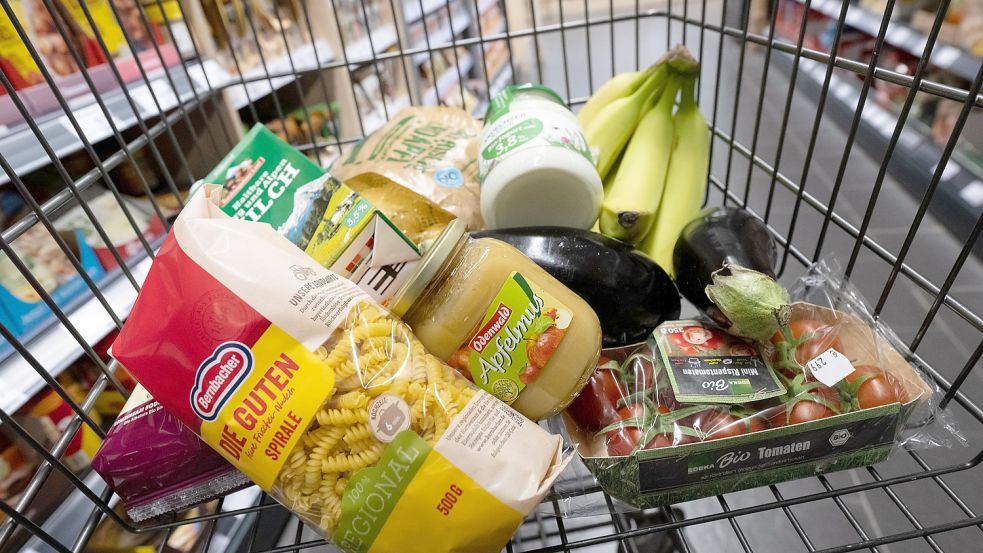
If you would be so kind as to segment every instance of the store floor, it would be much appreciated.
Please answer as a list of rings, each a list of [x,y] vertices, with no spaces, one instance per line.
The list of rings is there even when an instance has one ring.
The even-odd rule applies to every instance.
[[[692,553],[725,553],[749,550],[761,553],[788,553],[821,549],[963,518],[967,515],[932,479],[893,487],[890,494],[881,490],[806,503],[789,509],[809,541],[802,540],[785,512],[778,510],[686,528],[678,541]],[[785,134],[779,132],[789,84],[789,74],[774,58],[764,89],[755,154],[774,166],[778,144],[784,142],[779,171],[795,183],[806,182],[806,191],[826,205],[831,199],[848,134],[825,117],[820,125],[811,165],[803,172],[818,107],[801,88],[813,85],[800,78]],[[543,82],[574,99],[589,96],[588,69],[597,88],[612,74],[612,58],[617,72],[635,68],[636,50],[643,66],[657,59],[666,49],[665,19],[650,18],[639,23],[637,48],[634,22],[619,23],[613,31],[606,25],[591,29],[589,54],[583,29],[538,36]],[[714,115],[718,130],[752,148],[765,58],[763,49],[748,49],[739,75],[741,47],[735,39],[725,42],[718,76],[716,36],[708,32],[704,37],[701,106],[709,121]],[[740,197],[748,196],[750,206],[784,236],[793,235],[792,244],[811,259],[817,247],[824,215],[808,205],[802,205],[794,227],[790,227],[796,194],[777,183],[771,207],[767,209],[771,178],[757,167],[749,176],[747,159],[735,151],[732,155],[719,135],[713,145],[712,175]],[[792,482],[676,505],[677,515],[690,519],[708,514],[775,501],[777,494],[789,498],[922,470],[911,455],[901,452],[872,470],[860,469]],[[956,377],[980,342],[979,331],[943,306],[922,339],[916,352],[948,379]],[[898,253],[922,198],[914,198],[891,176],[886,178],[873,212],[868,235],[890,253]],[[952,234],[931,214],[919,226],[905,264],[937,285],[944,281],[965,239]],[[857,144],[850,152],[834,210],[849,224],[860,226],[880,164]],[[902,274],[884,300],[883,318],[905,343],[911,343],[931,306],[933,296]],[[877,548],[880,553],[933,552],[933,544],[947,552],[979,551],[983,532],[976,527],[937,535],[932,540],[916,539]],[[879,299],[892,265],[865,248],[852,271],[852,281],[870,303]],[[953,285],[952,295],[975,313],[983,312],[983,264],[971,256]],[[556,522],[547,514],[529,519],[512,550],[523,551],[560,543]],[[612,533],[614,528],[611,515],[567,517],[563,522],[569,542]],[[959,472],[942,478],[974,512],[983,512],[983,484]],[[657,553],[672,550],[667,535],[655,535],[643,539],[576,549],[587,552],[612,552],[625,549]],[[931,467],[943,466],[971,458],[978,450],[955,443],[951,448],[939,448],[919,453]],[[845,266],[856,240],[833,223],[825,237],[821,252],[835,254]],[[983,444],[981,425],[954,403],[951,414],[970,444]],[[978,366],[962,388],[970,398],[983,401],[983,371]],[[600,495],[595,495],[593,508],[577,503],[578,514],[603,513],[608,509]],[[512,45],[517,59],[534,50],[532,39],[516,39]],[[791,257],[782,279],[789,284],[802,272],[803,266]],[[689,28],[686,40],[695,54],[700,55],[698,29]],[[539,25],[557,21],[555,9],[536,14]],[[564,2],[566,21],[580,19],[573,2]],[[707,20],[720,22],[719,8],[711,1]],[[923,436],[946,436],[938,424],[923,432]],[[294,527],[288,527],[281,544],[293,543]],[[681,27],[672,27],[672,43],[682,40]],[[527,66],[524,78],[535,80],[540,72]],[[598,2],[600,11],[591,17],[607,16],[607,2]],[[719,205],[722,194],[713,192],[709,203]],[[632,524],[637,515],[616,522]],[[328,546],[310,551],[336,551]]]

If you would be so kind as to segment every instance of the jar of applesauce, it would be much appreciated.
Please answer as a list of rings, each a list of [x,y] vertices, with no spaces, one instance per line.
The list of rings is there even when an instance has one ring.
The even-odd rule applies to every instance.
[[[593,372],[601,347],[601,331],[598,318],[587,303],[512,246],[491,238],[472,239],[467,235],[464,223],[455,219],[440,235],[415,271],[393,298],[392,311],[406,321],[429,351],[460,371],[477,385],[502,400],[533,421],[554,415],[566,407],[577,395]]]

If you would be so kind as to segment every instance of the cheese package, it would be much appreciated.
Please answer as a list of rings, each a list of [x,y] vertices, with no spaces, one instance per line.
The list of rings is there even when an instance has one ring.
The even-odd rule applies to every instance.
[[[263,489],[347,552],[500,551],[527,514],[539,503],[570,458],[560,437],[550,434],[475,386],[425,350],[406,324],[393,317],[359,287],[324,268],[267,225],[233,219],[199,193],[191,198],[155,259],[126,324],[112,348],[112,353],[166,409]]]
[[[359,284],[376,300],[385,304],[407,278],[420,259],[417,247],[368,201],[334,178],[300,152],[279,138],[263,125],[257,124],[203,181],[216,185],[208,189],[209,198],[225,213],[237,219],[267,223],[323,266]]]

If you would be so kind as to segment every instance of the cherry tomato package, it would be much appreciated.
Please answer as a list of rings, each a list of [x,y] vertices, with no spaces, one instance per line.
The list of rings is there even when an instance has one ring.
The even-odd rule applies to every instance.
[[[231,219],[199,192],[189,200],[157,255],[126,323],[112,349],[112,354],[172,414],[236,468],[346,552],[500,551],[529,511],[538,504],[569,460],[560,437],[552,435],[472,384],[425,350],[406,324],[393,317],[353,283],[324,268],[267,224]]]
[[[788,299],[770,313],[775,316],[775,332],[763,341],[731,335],[707,320],[672,321],[661,324],[644,344],[604,351],[593,377],[564,414],[565,425],[587,466],[607,493],[637,507],[650,507],[789,480],[818,473],[872,464],[885,459],[895,447],[949,446],[963,439],[947,415],[937,408],[938,390],[924,375],[923,368],[887,327],[873,319],[856,290],[825,262],[816,265],[785,295]],[[746,328],[764,328],[754,323]]]

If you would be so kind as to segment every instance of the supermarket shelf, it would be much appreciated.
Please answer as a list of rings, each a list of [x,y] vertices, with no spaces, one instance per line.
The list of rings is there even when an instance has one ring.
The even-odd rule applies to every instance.
[[[982,59],[973,56],[959,48],[937,42],[931,57],[932,65],[948,71],[970,81],[974,80]],[[920,32],[900,22],[892,21],[885,36],[886,42],[917,57],[921,57],[927,40]],[[847,24],[872,36],[877,36],[882,16],[851,3],[846,16]],[[838,19],[842,4],[840,0],[812,0],[811,8],[833,19]],[[803,5],[806,0],[795,0]]]
[[[471,113],[477,117],[483,117],[488,106],[489,99],[507,86],[512,77],[512,68],[506,59],[493,78],[490,82],[489,91],[489,97],[482,100]]]
[[[499,4],[499,0],[482,0],[479,4],[478,11],[479,15],[483,14],[496,5]]]
[[[983,209],[983,178],[953,156],[944,171],[938,188],[930,206],[952,231],[963,237],[969,233]],[[928,131],[919,121],[909,118],[888,165],[888,171],[919,200],[932,178],[942,150],[934,143]],[[896,124],[897,115],[868,99],[862,112],[857,141],[869,154],[878,158],[884,155]],[[828,112],[836,123],[846,128],[852,123],[858,97],[857,85],[850,81],[840,78],[834,73],[831,78],[827,100]],[[800,87],[815,99],[820,92],[825,75],[826,65],[803,58],[800,62]],[[776,56],[776,65],[787,72],[791,70],[792,60],[788,55]]]
[[[177,91],[176,96],[162,69],[149,73],[148,78],[150,86],[144,81],[127,85],[127,89],[139,112],[135,115],[122,89],[100,95],[117,127],[121,132],[135,125],[138,120],[146,120],[161,113],[153,99],[154,94],[164,112],[195,98],[192,88],[200,95],[208,94],[208,87],[204,77],[206,70],[213,87],[221,86],[216,81],[216,76],[226,74],[219,64],[211,60],[200,63],[190,63],[187,68],[191,78],[190,82],[184,70],[177,67],[167,69]],[[24,123],[0,136],[0,153],[19,176],[51,163],[35,133]],[[75,132],[67,115],[59,110],[36,120],[41,131],[59,158],[81,150],[82,144]],[[92,95],[88,94],[68,102],[89,143],[95,143],[112,136],[112,129]],[[9,176],[0,171],[0,185],[9,182]]]
[[[299,48],[291,50],[292,58],[286,53],[266,61],[266,68],[270,74],[288,74],[293,72],[291,66],[291,58],[296,72],[300,72],[317,68],[321,64],[331,62],[334,55],[329,45],[323,41],[318,41],[314,44],[309,43]],[[244,85],[240,84],[231,86],[227,90],[229,100],[233,107],[238,110],[247,106],[250,99],[254,101],[268,95],[274,90],[278,90],[296,79],[295,75],[255,80]],[[258,65],[244,73],[243,79],[254,79],[268,74],[262,64]],[[235,80],[234,76],[225,78]]]
[[[435,49],[444,46],[451,45],[453,37],[467,29],[471,23],[471,19],[467,13],[461,12],[454,16],[451,20],[450,24],[445,26],[430,34],[429,39],[430,48]],[[418,64],[423,62],[429,58],[427,52],[422,52],[413,56],[414,63]],[[426,48],[427,44],[426,38],[416,43],[412,48]]]
[[[53,377],[58,375],[83,353],[83,349],[64,326],[56,320],[27,343],[26,347],[35,358]],[[8,413],[14,412],[46,385],[27,361],[15,352],[0,363],[0,382],[5,383],[0,389],[0,409]],[[96,298],[92,297],[67,314],[69,319],[88,344],[94,344],[115,328],[115,323]],[[101,285],[101,290],[107,301],[120,318],[125,317],[132,307],[137,294],[132,285],[120,272],[113,279]],[[152,261],[148,256],[129,268],[135,280],[142,283],[148,272]]]
[[[398,42],[396,28],[390,24],[372,31],[370,35],[367,35],[348,45],[345,49],[348,60],[357,63],[363,63],[374,57],[373,46],[376,53],[381,53]]]
[[[372,133],[386,123],[385,113],[381,105],[376,105],[372,111],[363,117],[362,121],[365,135]],[[395,99],[391,102],[387,102],[386,108],[391,116],[401,109],[410,105],[410,101],[409,97],[405,95]]]
[[[467,72],[473,67],[473,57],[469,55],[460,58],[457,67],[457,71],[453,68],[448,68],[438,79],[435,87],[431,87],[423,94],[423,104],[428,105],[437,105],[450,88],[459,82],[458,74],[466,78]]]
[[[69,495],[47,519],[41,526],[45,530],[60,543],[72,543],[76,539],[86,522],[86,515],[95,506],[81,491],[74,489]],[[97,494],[101,494],[106,489],[106,484],[96,472],[92,471],[82,480],[87,487]],[[55,550],[35,536],[23,547],[22,551],[34,553],[43,553],[54,552]]]
[[[406,23],[409,24],[416,22],[421,18],[421,2],[422,4],[422,15],[428,15],[446,5],[446,0],[404,0],[403,4],[404,8],[404,15]]]

